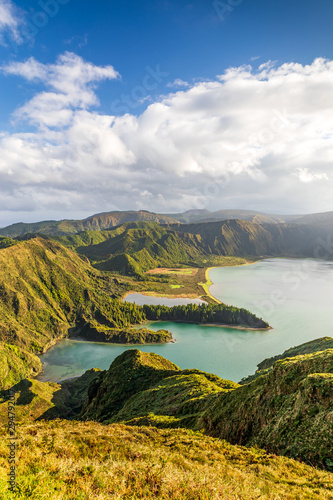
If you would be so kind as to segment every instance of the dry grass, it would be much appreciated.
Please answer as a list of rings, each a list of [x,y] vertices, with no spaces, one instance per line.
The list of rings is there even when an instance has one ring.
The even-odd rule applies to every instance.
[[[194,276],[198,273],[198,268],[156,268],[146,272],[146,274],[162,274],[177,275],[181,275]]]
[[[225,500],[333,499],[333,478],[331,474],[317,470],[293,460],[268,454],[258,449],[248,449],[231,445],[225,442],[188,431],[118,425],[104,426],[100,424],[59,421],[34,424],[18,428],[19,442],[17,457],[17,482],[20,492],[14,494],[7,492],[6,477],[8,471],[6,441],[2,438],[0,446],[0,499],[64,500],[120,499]],[[0,430],[0,437],[5,437],[5,430]]]

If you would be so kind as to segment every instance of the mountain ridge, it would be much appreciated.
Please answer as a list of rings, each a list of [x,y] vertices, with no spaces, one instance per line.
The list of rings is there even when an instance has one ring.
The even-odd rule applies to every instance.
[[[38,233],[59,236],[78,233],[87,230],[102,230],[116,227],[127,222],[138,222],[142,221],[151,222],[156,222],[160,224],[169,224],[179,222],[185,224],[210,222],[236,219],[264,224],[265,223],[271,224],[288,223],[302,224],[313,223],[325,223],[333,221],[333,212],[326,212],[310,214],[283,215],[273,214],[251,210],[229,209],[219,210],[214,212],[204,209],[194,209],[179,213],[173,213],[161,214],[144,210],[113,211],[97,213],[81,220],[76,220],[66,219],[58,221],[54,220],[43,221],[32,223],[27,223],[19,222],[0,229],[0,235],[14,238],[31,233]]]

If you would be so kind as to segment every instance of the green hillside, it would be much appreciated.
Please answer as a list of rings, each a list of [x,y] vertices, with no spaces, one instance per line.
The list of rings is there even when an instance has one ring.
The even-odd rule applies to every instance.
[[[266,374],[271,371],[273,366],[276,361],[283,359],[290,358],[301,355],[307,354],[311,354],[323,351],[327,349],[333,349],[333,338],[329,337],[324,337],[307,342],[301,345],[290,348],[285,351],[281,354],[264,360],[258,364],[258,368],[254,375],[250,375],[242,379],[241,384],[249,383],[256,378]]]
[[[132,323],[120,314],[115,322],[113,314],[111,298],[122,294],[124,290],[117,280],[99,273],[72,251],[49,239],[35,238],[10,247],[0,250],[0,312],[1,340],[33,351],[39,352],[67,333],[68,328],[83,318],[94,318],[102,324],[107,324],[111,327],[126,326]],[[135,308],[123,304],[118,307],[131,309],[134,323],[140,318]]]
[[[321,257],[326,254],[326,259],[333,256],[327,252],[327,244],[323,249],[323,242],[327,241],[327,236],[333,229],[333,218],[330,222],[319,224],[260,224],[248,221],[234,220],[219,222],[169,225],[168,227],[175,231],[199,238],[201,247],[208,253],[219,255],[254,256],[314,257]]]
[[[15,345],[7,344],[0,341],[0,389],[8,389],[21,380],[31,375],[35,375],[41,371],[41,363],[38,357],[32,353]]]
[[[235,444],[261,447],[271,452],[301,459],[309,464],[333,470],[333,452],[331,444],[333,440],[332,411],[333,391],[333,349],[327,349],[317,353],[298,356],[275,362],[271,372],[243,386],[197,370],[181,370],[159,356],[134,350],[125,352],[114,361],[108,371],[102,373],[89,388],[87,399],[80,418],[108,423],[121,422],[134,425],[152,425],[158,427],[184,427],[198,430]]]
[[[185,420],[192,420],[193,426],[193,414],[198,416],[206,397],[221,391],[237,387],[236,383],[225,381],[214,375],[205,373],[198,370],[182,370],[162,357],[153,353],[147,353],[136,350],[126,351],[113,362],[107,372],[103,372],[99,378],[89,388],[88,397],[81,415],[82,419],[95,420],[108,423],[123,421],[128,422],[134,420],[135,424],[144,417],[144,423],[148,423],[146,418],[154,420],[154,415],[161,417],[162,426],[182,426]]]
[[[218,259],[227,256],[239,257],[252,259],[266,257],[331,257],[325,244],[329,231],[333,230],[333,224],[260,224],[248,221],[229,220],[222,222],[161,225],[154,223],[129,223],[107,231],[96,232],[90,231],[71,236],[57,237],[58,241],[88,258],[98,270],[110,271],[132,276],[140,276],[145,271],[159,267],[174,267],[187,265],[192,266],[207,267],[211,265],[218,265]]]
[[[96,340],[106,342],[139,344],[169,342],[172,338],[169,332],[131,329],[130,325],[139,324],[149,319],[143,307],[119,300],[126,292],[137,286],[137,282],[113,276],[95,269],[90,264],[86,256],[80,256],[72,250],[51,239],[43,237],[34,237],[0,249],[0,339],[4,378],[0,379],[0,389],[9,387],[11,383],[18,382],[21,378],[40,371],[40,362],[36,355],[44,351],[51,346],[59,339],[69,336],[77,336],[81,334],[89,340]],[[249,312],[244,316],[241,310],[220,305],[220,314],[230,312],[226,322],[238,325],[247,318],[253,321],[259,320]],[[122,227],[115,230],[115,234],[104,243],[117,242],[119,236],[126,235],[126,229]],[[134,230],[142,233],[146,241],[145,230],[139,227]],[[83,248],[99,250],[100,244]],[[140,244],[135,241],[131,243],[135,249]],[[178,315],[178,310],[174,309],[169,313]],[[161,233],[166,234],[166,230],[161,227]],[[211,320],[217,322],[217,317]]]
[[[126,283],[121,284],[119,280],[103,274],[91,267],[87,260],[83,260],[75,253],[56,242],[43,238],[34,238],[5,248],[0,249],[0,345],[1,369],[0,388],[6,388],[31,374],[39,372],[41,368],[39,359],[36,355],[54,344],[57,339],[67,336],[70,329],[89,321],[108,329],[119,329],[146,320],[142,309],[132,304],[118,302],[115,298],[122,295],[126,289]]]
[[[57,418],[70,419],[77,418],[87,397],[88,388],[90,383],[102,372],[96,368],[87,371],[80,377],[64,381],[60,383],[45,382],[41,382],[33,378],[26,378],[11,386],[11,390],[16,392],[15,419],[16,425],[20,425],[26,423],[39,420],[48,420]],[[6,426],[8,422],[8,391],[0,391],[0,426]]]
[[[275,362],[270,372],[228,394],[219,395],[203,414],[197,427],[204,430],[210,435],[224,439],[232,443],[250,446],[259,446],[273,453],[281,454],[300,459],[308,463],[333,470],[333,427],[332,423],[333,411],[333,348],[324,351],[283,359]]]
[[[100,499],[113,498],[210,499],[254,499],[253,495],[263,499],[333,499],[332,453],[333,349],[325,350],[275,361],[270,372],[243,386],[199,370],[183,370],[161,356],[136,350],[129,350],[117,357],[107,371],[89,370],[81,377],[58,384],[39,382],[33,379],[23,380],[15,386],[18,442],[17,477],[18,491],[14,496],[7,491],[6,439],[0,439],[0,498],[49,498],[90,499],[93,491]],[[0,423],[6,423],[8,393],[3,391],[0,395]],[[325,347],[330,339],[318,339],[311,349]],[[307,343],[292,350],[309,351]],[[6,437],[6,427],[1,426],[0,435]]]

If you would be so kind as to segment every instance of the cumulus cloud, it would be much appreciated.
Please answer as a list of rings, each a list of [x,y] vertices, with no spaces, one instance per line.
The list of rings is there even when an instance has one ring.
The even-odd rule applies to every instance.
[[[52,65],[43,65],[33,59],[23,63],[14,63],[2,69],[5,73],[44,83],[47,91],[38,93],[16,113],[16,118],[39,125],[35,132],[16,134],[3,133],[0,137],[0,180],[3,209],[51,210],[85,210],[92,213],[105,210],[139,208],[168,212],[200,207],[215,209],[231,207],[256,209],[278,212],[307,212],[331,209],[333,142],[333,62],[319,58],[309,65],[291,63],[280,65],[268,62],[255,71],[249,66],[231,68],[211,81],[200,82],[171,93],[152,104],[139,116],[128,114],[121,116],[104,115],[91,108],[98,104],[95,87],[100,80],[119,77],[113,66],[97,67],[73,54],[65,53]]]
[[[6,45],[5,36],[6,33],[14,39],[16,43],[20,43],[22,39],[19,33],[19,26],[21,23],[21,17],[18,9],[11,0],[0,0],[0,45]]]
[[[52,92],[41,92],[15,112],[16,117],[26,119],[34,124],[50,127],[62,127],[69,124],[73,115],[73,109],[81,108],[85,109],[91,106],[97,106],[99,102],[94,90],[97,83],[106,79],[117,79],[119,75],[112,66],[99,67],[85,61],[75,53],[67,52],[59,56],[55,64],[41,64],[32,57],[25,62],[13,62],[0,68],[5,74],[21,76],[29,81],[43,82]]]

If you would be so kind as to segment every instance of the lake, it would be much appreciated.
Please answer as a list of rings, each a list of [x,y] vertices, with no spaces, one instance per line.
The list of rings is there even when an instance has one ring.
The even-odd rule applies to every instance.
[[[257,364],[265,358],[281,353],[289,347],[323,336],[332,336],[331,316],[333,292],[333,262],[320,261],[309,259],[267,259],[251,265],[210,269],[209,276],[213,284],[210,288],[211,293],[225,303],[247,308],[269,322],[274,329],[267,331],[253,331],[179,323],[161,322],[149,324],[149,328],[156,330],[163,328],[170,330],[177,342],[173,344],[139,346],[142,351],[155,352],[167,358],[182,368],[196,368],[216,374],[226,379],[238,381],[243,377],[254,372]],[[138,347],[86,342],[73,340],[63,340],[41,356],[44,370],[38,379],[57,381],[80,375],[86,370],[93,367],[107,369],[115,358],[125,350]],[[150,303],[151,297],[145,296],[146,303]]]
[[[205,303],[205,301],[198,299],[191,299],[178,297],[176,298],[163,297],[153,296],[149,296],[139,293],[131,293],[126,296],[125,301],[128,302],[134,303],[137,305],[143,305],[147,304],[154,305],[163,305],[171,307],[178,305],[185,305],[190,303],[199,305]]]

